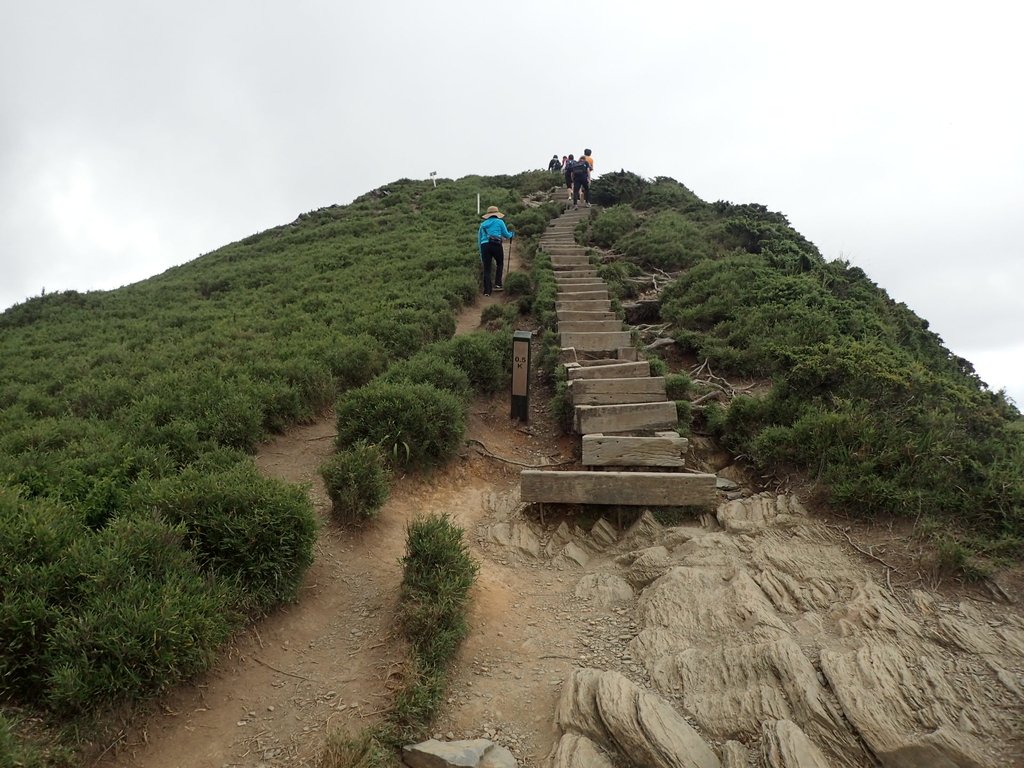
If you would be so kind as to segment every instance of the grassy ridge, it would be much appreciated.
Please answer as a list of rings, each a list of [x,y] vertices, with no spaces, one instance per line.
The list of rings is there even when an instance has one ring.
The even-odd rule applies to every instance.
[[[147,697],[208,666],[218,647],[242,622],[293,596],[311,559],[316,524],[310,503],[301,490],[259,476],[248,454],[270,433],[313,417],[336,400],[432,342],[445,341],[454,332],[454,312],[478,292],[475,196],[506,209],[522,235],[544,227],[550,212],[524,209],[521,196],[551,184],[548,174],[442,181],[436,189],[421,182],[398,180],[351,203],[302,215],[294,223],[255,235],[135,285],[109,292],[52,294],[25,302],[0,315],[0,706],[50,719],[86,718]]]
[[[704,202],[672,179],[645,180],[627,172],[605,175],[594,184],[593,197],[606,206],[587,232],[592,242],[621,252],[635,265],[681,271],[679,278],[662,292],[660,310],[682,349],[710,362],[717,373],[770,378],[774,384],[766,398],[737,397],[726,408],[714,403],[701,410],[704,426],[735,452],[748,456],[759,468],[785,474],[795,471],[816,479],[828,501],[856,516],[896,513],[916,519],[937,533],[941,551],[954,565],[969,567],[972,554],[1020,560],[1024,553],[1024,431],[1019,411],[1002,394],[988,390],[967,361],[951,353],[924,320],[886,294],[858,268],[842,261],[825,261],[815,247],[791,227],[785,217],[762,206]]]

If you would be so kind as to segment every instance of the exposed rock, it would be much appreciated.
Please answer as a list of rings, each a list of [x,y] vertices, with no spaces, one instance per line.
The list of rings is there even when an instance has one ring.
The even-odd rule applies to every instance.
[[[579,733],[609,750],[613,749],[635,764],[657,768],[719,768],[720,763],[710,748],[688,722],[660,697],[643,691],[623,676],[615,672],[584,669],[575,671],[564,687],[557,709],[556,722],[563,731]]]
[[[574,541],[570,541],[564,545],[561,551],[554,559],[554,565],[561,567],[581,567],[586,565],[590,561],[590,556],[585,549]]]
[[[883,766],[894,768],[930,768],[934,766],[980,768],[991,763],[986,757],[982,742],[962,727],[992,729],[992,724],[964,721],[963,715],[968,714],[980,720],[987,717],[980,700],[975,700],[970,691],[957,684],[939,659],[913,651],[906,658],[896,645],[870,641],[854,652],[822,650],[821,666],[848,719]]]
[[[618,531],[606,519],[602,517],[595,523],[590,532],[590,537],[595,546],[601,549],[609,548],[617,542],[618,538]]]
[[[484,755],[495,745],[487,739],[479,739],[447,742],[431,739],[421,743],[403,747],[403,760],[409,768],[479,768]]]
[[[541,543],[533,529],[527,524],[519,522],[508,523],[502,522],[490,526],[487,530],[487,537],[489,541],[534,557],[540,556],[541,551]]]
[[[922,638],[924,634],[922,627],[906,614],[890,593],[884,591],[872,581],[868,580],[856,588],[847,602],[836,605],[830,616],[836,622],[839,633],[845,637],[862,634],[866,631],[908,638]]]
[[[747,768],[749,760],[749,751],[746,746],[739,742],[730,740],[724,743],[722,749],[722,768]]]
[[[596,607],[607,609],[631,602],[635,597],[633,589],[627,581],[614,574],[590,574],[581,579],[577,585],[574,592],[577,597],[590,599]]]
[[[831,764],[798,726],[793,722],[786,720],[776,720],[763,723],[762,758],[767,768],[831,768]]]
[[[689,541],[694,538],[693,530],[680,527],[675,527],[666,530],[661,540],[662,545],[671,550]]]
[[[478,768],[518,768],[518,763],[512,753],[507,748],[496,744],[486,751],[479,764]]]
[[[667,572],[672,566],[668,551],[664,546],[654,546],[634,554],[633,560],[626,577],[627,581],[635,587],[641,588],[649,584]]]
[[[777,615],[761,590],[744,570],[676,566],[642,592],[637,609],[641,631],[631,643],[631,648],[644,662],[649,670],[654,668],[663,656],[676,655],[682,650],[701,644],[704,638],[715,637],[715,645],[737,645],[741,642],[772,641],[790,634],[791,630]]]
[[[657,521],[649,511],[645,510],[641,515],[629,528],[621,539],[620,544],[631,549],[641,548],[652,544],[660,538],[664,528]]]
[[[795,642],[788,638],[769,643],[747,644],[724,648],[690,649],[664,659],[652,669],[652,678],[660,691],[679,693],[684,709],[693,715],[700,727],[714,736],[725,737],[738,734],[756,738],[766,720],[792,721],[812,733],[820,743],[828,744],[832,753],[839,755],[858,752],[856,740],[844,725],[842,715],[829,700],[810,662]]]
[[[795,497],[762,493],[751,497],[733,500],[720,505],[716,512],[717,521],[727,530],[734,533],[756,533],[770,526],[790,526],[801,523],[806,511]]]
[[[566,733],[559,741],[548,763],[550,768],[613,768],[613,763],[601,749],[592,741],[584,736],[574,733]]]

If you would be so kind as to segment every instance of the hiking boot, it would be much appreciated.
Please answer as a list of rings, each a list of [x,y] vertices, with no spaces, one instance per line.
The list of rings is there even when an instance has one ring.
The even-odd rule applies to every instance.
[[[585,205],[586,208],[590,208],[591,206],[592,205],[588,202],[586,202]]]
[[[503,291],[503,286],[499,284],[494,286],[494,291],[500,292]]]
[[[578,205],[573,205],[573,211],[578,210]]]

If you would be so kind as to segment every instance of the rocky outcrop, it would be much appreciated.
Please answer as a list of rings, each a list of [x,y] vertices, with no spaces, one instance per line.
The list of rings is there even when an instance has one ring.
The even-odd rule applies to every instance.
[[[565,685],[556,711],[556,724],[564,733],[582,736],[610,751],[615,751],[634,764],[656,768],[720,768],[720,762],[710,747],[689,723],[676,712],[668,702],[640,688],[618,673],[587,669],[575,670]]]
[[[515,759],[507,749],[486,739],[478,739],[458,741],[441,741],[433,739],[403,748],[403,763],[410,768],[514,768],[518,765]]]

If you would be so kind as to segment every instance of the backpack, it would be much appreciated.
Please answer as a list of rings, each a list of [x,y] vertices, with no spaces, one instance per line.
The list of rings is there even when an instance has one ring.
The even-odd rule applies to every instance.
[[[585,178],[589,172],[589,164],[584,160],[578,160],[573,163],[572,168],[572,174],[574,178]]]

